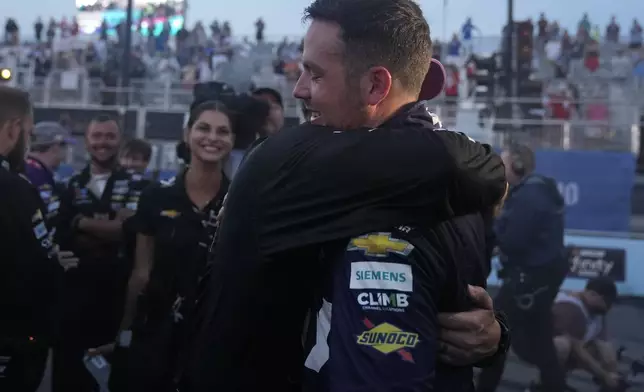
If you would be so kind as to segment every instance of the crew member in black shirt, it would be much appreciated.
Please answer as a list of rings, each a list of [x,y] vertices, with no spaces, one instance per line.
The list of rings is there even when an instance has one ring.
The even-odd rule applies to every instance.
[[[223,165],[234,144],[233,120],[225,107],[217,101],[209,101],[194,106],[191,110],[185,133],[185,140],[190,156],[188,168],[175,178],[150,187],[142,195],[137,212],[133,218],[137,233],[135,265],[130,279],[121,330],[115,340],[117,345],[130,347],[128,377],[119,377],[119,384],[125,379],[129,385],[120,385],[118,391],[172,391],[172,378],[177,356],[177,344],[183,340],[184,320],[190,316],[200,278],[205,270],[208,251],[217,227],[217,215],[230,183],[223,172]],[[114,345],[106,345],[90,351],[93,355],[112,351]],[[138,297],[144,290],[146,295]]]
[[[124,292],[129,271],[127,260],[122,253],[122,223],[135,212],[141,188],[125,169],[116,166],[121,137],[121,132],[116,121],[107,116],[99,116],[89,123],[85,136],[85,144],[91,159],[86,168],[71,178],[62,199],[57,237],[72,250],[81,260],[79,268],[66,275],[58,342],[54,352],[53,381],[53,391],[70,392],[85,392],[93,387],[94,381],[84,367],[82,360],[86,350],[111,341],[116,333],[121,316]]]
[[[45,220],[45,207],[36,189],[25,176],[15,171],[23,162],[33,124],[30,101],[27,93],[0,85],[0,289],[0,308],[2,312],[0,319],[0,390],[25,392],[34,391],[38,388],[44,371],[53,331],[52,308],[56,299],[63,270],[60,264],[63,254],[53,242],[52,233]]]

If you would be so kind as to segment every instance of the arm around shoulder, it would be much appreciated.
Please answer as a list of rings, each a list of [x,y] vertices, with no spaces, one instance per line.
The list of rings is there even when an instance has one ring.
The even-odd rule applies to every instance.
[[[449,131],[435,131],[439,136],[445,147],[452,161],[453,179],[450,183],[449,201],[455,215],[464,215],[478,212],[493,208],[502,201],[507,191],[507,182],[505,176],[505,168],[500,156],[496,153],[490,145],[479,143],[460,133]]]

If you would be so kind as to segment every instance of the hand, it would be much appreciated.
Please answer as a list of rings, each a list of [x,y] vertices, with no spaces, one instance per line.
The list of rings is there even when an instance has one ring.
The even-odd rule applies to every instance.
[[[497,352],[501,334],[501,328],[495,317],[492,299],[482,287],[468,286],[469,294],[474,303],[478,308],[470,311],[458,313],[440,313],[438,316],[441,327],[440,348],[439,358],[442,361],[455,366],[463,366],[472,365],[484,359],[493,355]]]
[[[616,389],[619,385],[621,380],[621,376],[617,373],[613,372],[609,372],[604,375],[603,380],[604,384],[610,389]]]
[[[74,252],[68,251],[62,251],[58,250],[57,253],[58,262],[64,269],[66,271],[71,268],[76,268],[79,262],[79,258],[75,256]]]
[[[110,343],[98,347],[96,348],[92,348],[88,349],[87,354],[88,356],[92,357],[109,354],[113,352],[115,348],[115,343]]]

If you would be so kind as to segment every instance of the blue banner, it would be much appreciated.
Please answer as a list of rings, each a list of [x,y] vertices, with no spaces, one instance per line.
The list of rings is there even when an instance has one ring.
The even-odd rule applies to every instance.
[[[635,159],[632,154],[627,153],[596,151],[572,151],[536,150],[537,172],[557,180],[558,186],[566,204],[566,229],[601,231],[626,232],[630,231],[631,204],[631,197],[635,176]]]
[[[555,179],[566,204],[566,228],[569,229],[610,232],[630,232],[631,198],[635,175],[635,158],[629,153],[594,151],[572,151],[536,150],[537,172]],[[161,170],[156,175],[148,172],[149,177],[166,180],[175,175],[175,170]],[[63,164],[58,171],[59,179],[64,181],[72,175],[72,168]]]

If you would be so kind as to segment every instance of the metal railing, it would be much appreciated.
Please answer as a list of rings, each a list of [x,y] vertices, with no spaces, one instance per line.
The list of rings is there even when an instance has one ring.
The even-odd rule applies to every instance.
[[[580,108],[579,113],[566,120],[548,119],[542,98],[515,98],[497,97],[490,100],[458,99],[439,97],[433,101],[435,109],[446,124],[468,133],[479,134],[492,139],[485,141],[497,144],[503,143],[505,138],[519,139],[536,147],[571,149],[604,149],[639,152],[639,135],[643,110],[639,102],[598,99],[593,98],[578,102],[569,99],[568,104]],[[56,72],[43,79],[31,77],[15,78],[13,82],[29,92],[36,107],[76,113],[80,110],[91,111],[107,110],[122,114],[128,112],[133,120],[128,120],[131,133],[148,138],[150,123],[156,123],[150,117],[162,113],[164,117],[176,116],[172,123],[180,129],[185,114],[192,99],[192,86],[171,80],[132,80],[130,88],[108,87],[99,79],[88,78],[86,73],[75,70]],[[509,103],[539,107],[545,118],[537,117],[513,120],[499,113],[493,113],[491,117],[479,119],[479,110],[487,106],[496,106]],[[292,95],[293,81],[285,81],[278,86],[285,102],[285,116],[295,122],[300,118],[301,110]],[[583,116],[584,107],[597,104],[606,106],[609,112],[619,107],[620,116],[608,116],[600,121],[589,120]],[[170,135],[172,131],[158,132],[154,136]],[[495,132],[505,128],[521,131],[517,132],[507,131]],[[156,120],[157,125],[165,121]]]

